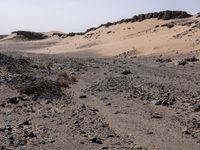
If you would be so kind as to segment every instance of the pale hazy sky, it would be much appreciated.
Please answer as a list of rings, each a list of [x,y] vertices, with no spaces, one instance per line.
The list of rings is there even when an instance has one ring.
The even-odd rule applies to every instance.
[[[53,30],[67,32],[76,32],[83,31],[90,27],[99,25],[106,22],[111,21],[116,21],[120,19],[128,18],[138,14],[143,13],[164,10],[183,10],[193,14],[200,12],[200,0],[0,0],[0,34],[10,33],[11,31],[20,30],[43,31],[49,31]]]

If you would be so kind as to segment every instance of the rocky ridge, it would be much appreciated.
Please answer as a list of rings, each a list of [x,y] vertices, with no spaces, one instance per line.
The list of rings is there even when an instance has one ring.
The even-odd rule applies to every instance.
[[[148,19],[157,18],[159,20],[166,20],[177,19],[188,18],[192,16],[193,15],[186,13],[188,12],[182,11],[172,11],[168,10],[166,11],[156,12],[144,14],[137,15],[132,17],[133,18],[123,19],[119,21],[113,22],[114,23],[109,22],[105,24],[101,24],[101,25],[97,27],[93,27],[86,30],[86,32],[80,33],[72,33],[68,34],[68,36],[83,35],[91,31],[97,30],[98,29],[102,27],[106,27],[106,28],[111,26],[114,25],[125,23],[134,22],[140,22]]]

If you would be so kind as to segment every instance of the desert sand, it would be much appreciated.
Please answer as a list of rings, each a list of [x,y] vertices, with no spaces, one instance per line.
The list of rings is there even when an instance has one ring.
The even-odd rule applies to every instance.
[[[9,35],[0,36],[0,143],[0,149],[32,149],[36,150],[45,149],[51,150],[60,149],[65,150],[112,149],[127,150],[131,149],[166,150],[200,150],[200,93],[199,89],[200,81],[200,17],[195,15],[187,18],[161,19],[151,18],[133,22],[123,22],[97,28],[88,32],[76,34],[68,34],[52,31],[47,33],[27,32],[14,32]]]

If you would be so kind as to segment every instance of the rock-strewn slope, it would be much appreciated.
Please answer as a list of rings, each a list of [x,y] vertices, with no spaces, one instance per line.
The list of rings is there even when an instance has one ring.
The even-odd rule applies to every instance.
[[[118,57],[106,59],[88,58],[69,58],[64,56],[27,54],[23,57],[19,54],[12,53],[12,56],[0,54],[0,150],[25,149],[37,149],[52,150],[56,149],[65,150],[86,150],[90,149],[95,150],[103,149],[114,150],[144,150],[148,149],[199,150],[200,142],[200,93],[199,91],[200,79],[199,73],[200,69],[199,55],[200,51],[186,55],[177,54],[177,56],[157,55],[150,57],[143,57],[129,58],[130,53],[119,55]],[[63,72],[68,72],[69,76],[73,75],[77,78],[77,82],[70,84],[68,88],[61,86],[58,82],[57,77],[67,77]],[[180,62],[182,59],[188,63],[178,65],[174,62]]]

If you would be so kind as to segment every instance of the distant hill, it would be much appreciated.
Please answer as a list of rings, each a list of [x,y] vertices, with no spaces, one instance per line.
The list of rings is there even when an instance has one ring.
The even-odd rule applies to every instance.
[[[0,39],[2,39],[8,36],[9,35],[0,35]]]

